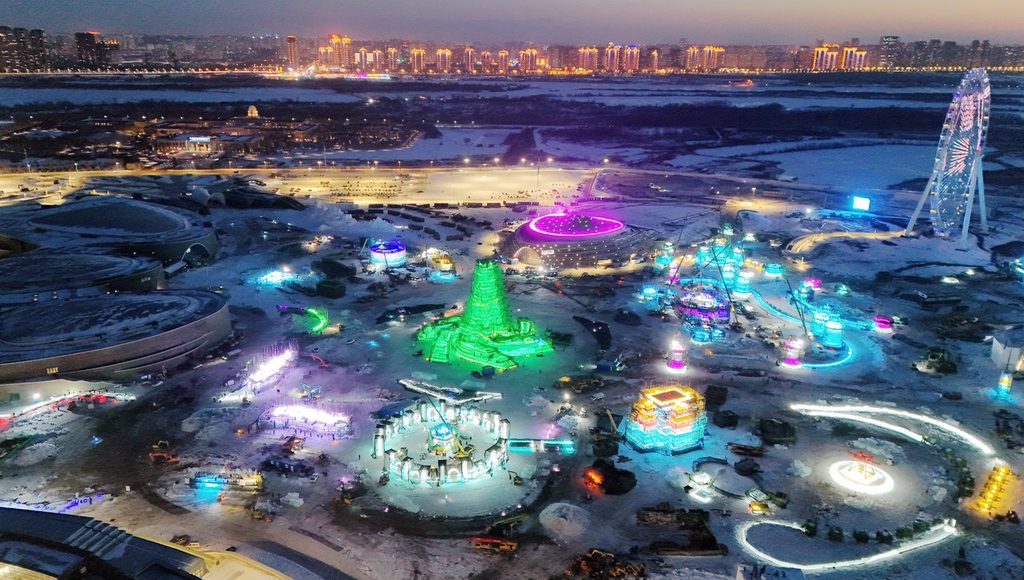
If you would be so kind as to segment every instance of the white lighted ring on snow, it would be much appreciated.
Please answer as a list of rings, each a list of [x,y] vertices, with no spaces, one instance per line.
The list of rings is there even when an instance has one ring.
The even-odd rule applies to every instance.
[[[872,565],[882,563],[899,557],[911,551],[932,546],[956,535],[955,522],[951,520],[933,527],[922,538],[902,543],[899,547],[872,555],[856,559],[810,564],[803,564],[781,560],[773,557],[750,544],[746,538],[749,528],[760,525],[772,525],[790,528],[803,531],[802,526],[793,522],[754,520],[743,523],[737,527],[737,536],[742,547],[750,554],[776,567],[796,568],[805,571],[813,572],[818,571],[829,571],[838,569]]]
[[[863,405],[839,405],[835,406],[802,404],[792,404],[791,409],[809,415],[825,416],[839,418],[868,423],[900,433],[919,441],[923,441],[923,437],[907,429],[897,430],[895,425],[890,425],[880,421],[876,423],[857,415],[847,415],[851,413],[865,413],[891,415],[922,422],[938,429],[957,436],[986,455],[994,455],[994,449],[976,436],[954,425],[929,416],[892,408]]]
[[[829,470],[829,474],[835,483],[849,490],[869,495],[881,495],[891,492],[894,488],[894,480],[890,475],[876,466],[864,464],[864,467],[858,468],[857,464],[862,462],[848,460],[834,463]],[[866,476],[864,472],[870,472],[870,477]]]

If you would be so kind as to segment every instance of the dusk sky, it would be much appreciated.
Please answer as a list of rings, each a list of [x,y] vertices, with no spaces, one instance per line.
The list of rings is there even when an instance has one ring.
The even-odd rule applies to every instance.
[[[357,40],[394,38],[485,43],[528,41],[539,43],[675,43],[682,37],[697,43],[736,44],[778,43],[809,44],[820,38],[835,43],[857,36],[865,43],[876,43],[882,34],[896,34],[909,41],[937,38],[967,42],[973,39],[988,39],[997,44],[1024,44],[1024,6],[1020,0],[856,0],[852,2],[825,2],[818,0],[542,0],[519,0],[504,3],[478,0],[137,0],[0,0],[0,24],[40,28],[53,32],[71,32],[91,29],[105,33],[222,34],[295,34],[301,36],[324,36],[335,31]]]

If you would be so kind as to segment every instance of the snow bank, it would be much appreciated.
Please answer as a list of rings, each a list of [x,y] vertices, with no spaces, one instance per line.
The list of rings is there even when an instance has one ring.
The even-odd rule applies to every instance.
[[[583,534],[589,527],[589,514],[581,508],[567,503],[554,503],[543,510],[539,517],[539,521],[549,535],[561,540],[567,540],[575,538]]]
[[[848,442],[849,447],[862,450],[889,464],[895,464],[905,459],[904,451],[900,446],[892,442],[873,438],[862,438]]]
[[[19,467],[30,466],[57,455],[60,450],[58,446],[51,442],[42,442],[30,446],[19,451],[14,458],[8,462],[8,465]]]
[[[811,468],[799,460],[794,460],[787,470],[787,474],[795,477],[804,478],[809,476],[812,472]]]

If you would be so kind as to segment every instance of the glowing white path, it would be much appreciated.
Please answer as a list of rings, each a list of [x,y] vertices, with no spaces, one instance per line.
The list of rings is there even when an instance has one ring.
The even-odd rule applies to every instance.
[[[924,442],[924,436],[911,430],[869,417],[865,417],[859,414],[870,414],[889,415],[920,422],[955,436],[959,438],[986,455],[994,455],[994,449],[975,435],[947,422],[925,415],[893,408],[864,405],[826,405],[792,404],[791,409],[807,415],[842,419],[869,424],[898,433],[918,442]]]
[[[896,548],[861,558],[813,564],[805,564],[790,562],[776,558],[756,548],[747,541],[747,533],[750,528],[760,525],[772,525],[791,528],[803,532],[801,525],[793,522],[754,520],[743,523],[737,527],[737,537],[744,550],[767,563],[779,567],[797,568],[803,571],[816,572],[836,571],[845,568],[873,565],[883,563],[901,556],[909,552],[937,544],[957,534],[955,523],[951,520],[945,523],[934,526],[920,538],[903,543]]]

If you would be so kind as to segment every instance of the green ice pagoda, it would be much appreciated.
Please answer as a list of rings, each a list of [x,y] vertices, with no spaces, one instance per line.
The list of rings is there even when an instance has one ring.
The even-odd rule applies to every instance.
[[[488,259],[477,260],[470,292],[462,315],[445,318],[424,326],[417,332],[417,339],[429,344],[424,350],[426,359],[437,363],[448,363],[455,359],[503,370],[517,367],[516,358],[552,352],[552,347],[548,342],[538,336],[534,322],[526,318],[512,318],[510,308],[505,294],[501,269],[495,261]]]

